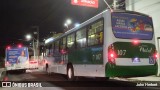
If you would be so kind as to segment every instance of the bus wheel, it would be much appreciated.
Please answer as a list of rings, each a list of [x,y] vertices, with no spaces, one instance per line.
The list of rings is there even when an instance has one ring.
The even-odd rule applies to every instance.
[[[71,66],[69,66],[67,70],[67,78],[69,81],[73,81],[74,79],[74,74],[73,67]]]

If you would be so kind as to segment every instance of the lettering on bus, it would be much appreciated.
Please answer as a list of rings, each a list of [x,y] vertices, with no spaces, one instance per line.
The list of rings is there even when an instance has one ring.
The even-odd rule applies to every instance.
[[[139,46],[140,50],[140,52],[147,53],[151,53],[152,52],[152,48],[148,48],[147,46]]]
[[[102,54],[100,53],[96,53],[98,54],[94,54],[92,57],[92,60],[101,60],[102,58]]]
[[[102,56],[101,54],[97,54],[96,56],[96,60],[101,60]]]
[[[118,55],[123,56],[125,56],[127,51],[128,50],[118,50]]]

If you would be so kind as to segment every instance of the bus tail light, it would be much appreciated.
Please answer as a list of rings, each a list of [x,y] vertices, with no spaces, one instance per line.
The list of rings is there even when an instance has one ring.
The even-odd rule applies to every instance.
[[[22,48],[22,45],[20,44],[19,43],[18,48]]]
[[[110,47],[109,45],[108,54],[108,62],[111,63],[115,63],[115,58],[116,60],[117,55],[114,49],[113,45],[111,45]]]
[[[109,52],[108,53],[108,61],[111,63],[115,63],[115,60],[117,56],[115,52],[116,51],[111,51]]]
[[[153,57],[156,61],[158,58],[158,53],[157,52],[153,54]]]
[[[11,46],[7,46],[7,49],[11,49]]]
[[[133,39],[135,40],[132,40],[132,44],[135,45],[137,45],[141,42],[137,39]]]

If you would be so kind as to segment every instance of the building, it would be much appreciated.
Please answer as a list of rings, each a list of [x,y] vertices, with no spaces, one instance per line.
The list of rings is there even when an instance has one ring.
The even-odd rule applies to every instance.
[[[127,10],[135,11],[147,14],[151,16],[152,17],[154,26],[155,34],[156,47],[158,51],[160,54],[160,50],[158,50],[158,48],[160,48],[159,44],[157,43],[160,42],[157,38],[160,37],[160,29],[159,31],[160,27],[160,22],[159,24],[160,20],[160,10],[159,12],[160,8],[160,0],[126,0],[126,10]],[[160,58],[158,61],[159,64],[158,75],[160,75]]]

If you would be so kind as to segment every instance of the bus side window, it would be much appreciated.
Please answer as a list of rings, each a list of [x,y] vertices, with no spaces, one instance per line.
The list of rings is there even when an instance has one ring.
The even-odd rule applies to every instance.
[[[55,52],[59,52],[59,41],[56,41],[55,44]]]
[[[75,33],[73,33],[67,36],[67,48],[71,50],[71,49],[75,49]]]
[[[101,20],[97,22],[92,24],[92,25],[88,27],[90,27],[88,31],[88,46],[97,45],[104,43],[103,42],[103,20]]]
[[[64,51],[62,52],[66,51],[66,37],[64,37],[61,39],[60,46],[60,50],[61,52]]]
[[[86,47],[86,28],[82,29],[76,32],[76,42],[77,48],[81,48]]]

